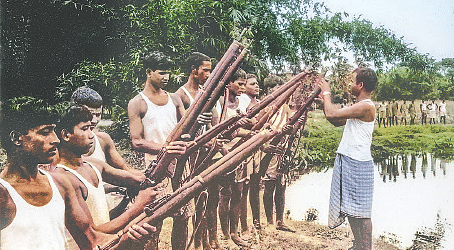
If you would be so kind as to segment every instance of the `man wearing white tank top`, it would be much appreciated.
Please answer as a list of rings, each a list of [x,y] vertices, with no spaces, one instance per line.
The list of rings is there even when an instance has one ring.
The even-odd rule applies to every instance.
[[[94,228],[91,216],[85,212],[87,208],[85,203],[81,203],[70,182],[63,175],[56,173],[48,173],[38,169],[38,164],[51,164],[57,155],[57,144],[60,142],[54,130],[58,115],[41,101],[28,97],[22,97],[14,100],[8,100],[2,104],[2,120],[1,129],[2,147],[7,151],[7,165],[0,175],[0,249],[41,249],[60,250],[65,248],[65,225],[74,237],[81,249],[93,249],[99,244],[105,243],[108,235],[97,232]],[[120,245],[131,244],[131,240],[139,239],[150,232],[155,232],[155,228],[148,225],[141,227],[135,225],[122,237]]]
[[[91,124],[92,116],[91,112],[84,106],[72,106],[61,117],[56,127],[57,136],[59,137],[60,143],[58,147],[60,156],[59,161],[54,171],[64,174],[70,180],[78,194],[84,199],[97,230],[107,233],[116,233],[122,229],[133,219],[142,213],[144,206],[154,201],[157,194],[155,187],[140,191],[131,207],[115,219],[110,220],[107,204],[107,199],[104,189],[104,180],[114,185],[132,188],[139,188],[141,183],[145,178],[144,174],[138,175],[134,175],[127,171],[114,168],[102,161],[93,159],[88,162],[83,159],[82,155],[86,154],[90,149],[93,143],[93,134],[90,128]],[[68,249],[76,249],[70,239],[69,244],[73,245]]]
[[[368,68],[358,68],[353,71],[353,77],[351,85],[351,93],[357,98],[357,102],[351,106],[340,109],[336,108],[331,101],[330,84],[322,78],[317,79],[322,91],[321,96],[324,102],[323,106],[327,120],[335,126],[345,126],[342,139],[337,150],[337,154],[333,171],[329,210],[329,218],[328,223],[329,227],[334,228],[342,224],[347,216],[354,238],[352,250],[365,250],[372,249],[372,226],[371,217],[374,177],[374,165],[370,150],[375,117],[375,107],[371,97],[377,82],[377,78],[375,72]]]
[[[130,100],[128,106],[128,111],[130,130],[130,134],[133,148],[141,152],[145,152],[145,162],[147,166],[154,160],[164,144],[168,136],[184,113],[184,108],[183,104],[178,96],[171,95],[163,89],[167,85],[170,75],[170,70],[173,65],[173,61],[166,55],[160,52],[152,52],[144,58],[142,71],[145,82],[143,91]],[[178,219],[174,219],[174,227],[172,231],[172,249],[185,249],[187,236],[187,228],[184,221]],[[176,141],[169,144],[166,148],[168,153],[184,154],[186,150],[186,143],[182,141]],[[146,249],[157,249],[158,245],[158,237],[156,237],[147,244]],[[169,180],[165,180],[170,188]],[[160,231],[159,225],[157,230]]]

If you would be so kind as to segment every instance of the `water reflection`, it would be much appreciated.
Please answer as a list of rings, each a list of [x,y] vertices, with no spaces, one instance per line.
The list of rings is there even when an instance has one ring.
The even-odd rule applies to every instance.
[[[391,241],[389,235],[395,235],[394,239],[402,249],[408,249],[416,246],[416,241],[422,242],[423,237],[427,236],[432,240],[433,232],[439,230],[438,224],[434,227],[438,217],[447,221],[449,225],[439,244],[446,249],[454,249],[454,211],[452,207],[454,200],[454,175],[451,171],[454,167],[454,162],[435,158],[430,154],[419,153],[415,154],[402,154],[386,158],[376,162],[374,190],[374,200],[372,216],[375,237],[385,237]],[[298,220],[304,218],[308,209],[315,208],[319,212],[318,223],[327,225],[329,193],[332,175],[332,168],[323,173],[312,173],[304,175],[287,189],[286,209],[291,210],[291,217]],[[427,249],[415,247],[410,249]]]
[[[417,172],[417,157],[421,157],[421,161],[420,170],[424,179],[425,179],[427,174],[429,163],[429,157],[430,159],[430,170],[435,178],[437,174],[437,166],[439,166],[439,170],[441,170],[441,174],[445,176],[446,174],[446,166],[448,162],[447,160],[434,158],[434,156],[426,153],[421,153],[418,155],[413,153],[408,155],[404,154],[402,155],[390,156],[385,159],[379,160],[377,164],[379,172],[381,178],[385,183],[388,181],[397,182],[399,178],[400,174],[402,174],[404,179],[407,179],[408,172],[410,171],[412,178],[416,180]],[[401,166],[399,171],[399,165]]]

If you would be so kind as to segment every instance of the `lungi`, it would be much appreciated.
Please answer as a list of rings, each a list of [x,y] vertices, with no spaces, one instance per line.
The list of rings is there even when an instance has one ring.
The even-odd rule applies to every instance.
[[[372,160],[368,161],[358,161],[341,154],[337,154],[334,165],[330,196],[328,225],[330,228],[334,228],[342,224],[345,220],[346,216],[358,218],[371,218],[372,205],[374,181],[374,165]]]

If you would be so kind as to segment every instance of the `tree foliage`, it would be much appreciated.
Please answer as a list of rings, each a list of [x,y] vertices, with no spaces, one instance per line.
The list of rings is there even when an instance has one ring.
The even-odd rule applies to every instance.
[[[181,66],[191,51],[198,51],[219,59],[235,38],[249,45],[250,54],[244,66],[263,79],[268,73],[270,63],[275,70],[288,67],[296,73],[306,65],[319,66],[322,61],[340,57],[341,51],[350,50],[356,54],[358,63],[371,64],[380,69],[385,63],[399,62],[409,68],[424,71],[432,68],[433,61],[426,55],[421,55],[390,31],[382,27],[374,27],[372,23],[359,17],[351,17],[347,14],[331,13],[325,4],[308,0],[226,0],[222,1],[208,0],[131,0],[117,1],[95,0],[28,0],[20,1],[4,0],[2,26],[2,53],[4,57],[2,71],[3,99],[23,95],[32,95],[54,102],[65,100],[77,86],[88,85],[102,94],[106,107],[126,108],[127,101],[143,86],[138,76],[141,66],[141,58],[146,52],[157,50],[167,53]],[[177,70],[169,87],[173,92],[184,79]],[[51,95],[58,85],[56,96]],[[440,81],[440,86],[448,87]]]

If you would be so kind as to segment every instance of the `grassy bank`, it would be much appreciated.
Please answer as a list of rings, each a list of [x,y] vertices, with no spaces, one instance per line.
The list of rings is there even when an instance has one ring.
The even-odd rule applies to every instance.
[[[415,153],[415,154],[426,153],[432,153],[436,158],[453,159],[454,153],[454,126],[437,124],[435,125],[426,125],[398,126],[383,128],[376,127],[373,136],[373,141],[371,149],[375,163],[390,156]],[[310,118],[303,133],[296,156],[298,170],[303,171],[309,169],[313,171],[320,171],[333,166],[335,156],[335,152],[342,136],[343,127],[335,127],[326,120],[321,110],[317,110],[310,113]]]

